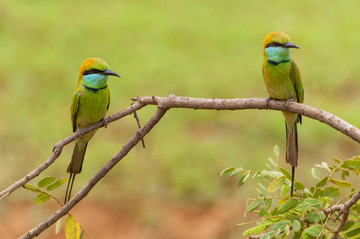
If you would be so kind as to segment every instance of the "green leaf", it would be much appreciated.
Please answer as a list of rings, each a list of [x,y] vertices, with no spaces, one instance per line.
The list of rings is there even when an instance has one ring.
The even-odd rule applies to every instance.
[[[80,226],[78,222],[76,221],[72,215],[69,215],[66,220],[65,227],[65,233],[66,239],[79,239],[80,237]]]
[[[47,186],[53,182],[54,182],[56,178],[54,177],[45,177],[45,178],[40,181],[39,180],[38,187],[42,188]]]
[[[42,193],[38,194],[35,198],[34,202],[36,203],[34,204],[40,204],[45,202],[49,200],[50,198],[50,196],[49,195],[44,193]]]
[[[280,150],[278,145],[274,145],[274,146],[273,150],[275,155],[278,157],[280,153]]]
[[[248,170],[244,172],[240,179],[238,183],[238,187],[241,187],[246,181],[249,177],[251,173],[251,172],[252,171]]]
[[[313,198],[306,198],[303,202],[306,204],[310,205],[313,208],[319,210],[321,209],[321,200]]]
[[[294,184],[294,188],[297,190],[301,190],[305,189],[304,183],[303,185],[301,182],[296,181]]]
[[[281,173],[287,178],[290,180],[292,180],[292,176],[285,170],[286,169],[280,168]]]
[[[298,202],[298,200],[296,199],[291,199],[293,198],[289,199],[282,204],[279,208],[279,214],[282,214],[290,210],[296,206]]]
[[[86,231],[82,230],[80,237],[80,239],[82,239],[84,235],[84,232]]]
[[[316,184],[316,187],[321,187],[325,185],[328,179],[328,176],[325,177]]]
[[[300,231],[301,227],[301,225],[299,221],[298,220],[294,220],[292,223],[292,228],[294,232],[296,232]]]
[[[275,167],[276,167],[276,163],[270,156],[268,159],[271,164]]]
[[[231,171],[230,176],[233,176],[239,174],[242,170],[243,172],[243,168],[236,168],[232,173]]]
[[[297,205],[296,210],[298,211],[302,213],[303,213],[312,207],[310,206],[312,205],[302,202],[301,202]]]
[[[289,230],[290,232],[289,225],[286,225],[284,229],[284,235],[287,236],[289,235]]]
[[[54,183],[50,185],[45,189],[49,191],[56,189],[57,188],[67,181],[67,178],[63,178],[63,179],[58,180]]]
[[[57,220],[55,230],[55,235],[56,235],[60,232],[62,225],[62,216],[61,218]]]
[[[261,236],[260,239],[270,239],[272,235],[276,234],[274,233],[276,232],[272,231],[270,232],[269,232]]]
[[[327,218],[326,217],[325,214],[317,212],[318,211],[314,211],[310,213],[306,216],[306,217],[309,222],[312,223],[323,221]]]
[[[285,176],[281,176],[283,177],[280,177],[274,180],[269,186],[267,190],[269,193],[273,193],[280,189],[284,183],[285,181]]]
[[[344,168],[352,170],[356,169],[360,169],[360,160],[347,160],[345,161],[341,164],[342,169],[343,168]]]
[[[341,162],[342,164],[342,161],[336,158],[333,158],[333,159],[335,162],[340,164]]]
[[[227,168],[221,171],[220,176],[225,176],[230,174],[236,169],[234,167],[231,167]]]
[[[347,221],[341,229],[341,231],[346,231],[350,229],[355,223],[356,222],[351,221]]]
[[[332,198],[335,198],[339,196],[340,195],[339,190],[339,188],[333,187],[328,187],[327,189],[326,187],[325,196]]]
[[[280,229],[284,229],[286,225],[287,226],[291,224],[291,221],[289,220],[283,220],[281,221],[280,221],[274,224],[272,227],[274,230]]]
[[[314,168],[311,169],[312,176],[316,179],[320,180],[320,178],[318,173],[316,169]]]
[[[355,236],[359,234],[360,234],[360,227],[358,228],[357,228],[346,233],[345,234],[346,236],[351,237]]]
[[[39,188],[29,184],[25,184],[24,187],[25,189],[32,192],[39,193],[39,191],[43,191]]]
[[[333,178],[331,178],[330,181],[340,187],[351,187],[351,184],[345,181],[338,180]]]
[[[269,198],[265,200],[265,204],[263,208],[262,207],[259,213],[259,216],[262,216],[267,212],[271,205],[272,201],[273,200]]]
[[[321,231],[321,226],[319,225],[315,225],[305,229],[302,234],[302,238],[309,238],[308,236],[315,238],[318,237]]]
[[[257,201],[253,201],[247,206],[246,211],[246,212],[250,212],[254,210],[259,207],[262,202],[262,200],[255,200]]]
[[[275,171],[271,171],[263,170],[262,173],[262,175],[271,177],[276,178],[282,177],[283,175],[279,172]]]

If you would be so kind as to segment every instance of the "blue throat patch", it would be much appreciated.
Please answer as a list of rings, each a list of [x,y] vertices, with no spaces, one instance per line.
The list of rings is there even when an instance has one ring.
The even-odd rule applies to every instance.
[[[108,77],[107,75],[97,74],[91,74],[87,75],[84,75],[82,79],[82,85],[84,85],[87,89],[89,88],[97,90],[104,89],[107,87],[107,83]]]
[[[265,48],[265,55],[266,59],[270,64],[277,65],[281,63],[288,62],[290,62],[291,58],[290,54],[290,50],[289,48],[277,47],[269,47]]]

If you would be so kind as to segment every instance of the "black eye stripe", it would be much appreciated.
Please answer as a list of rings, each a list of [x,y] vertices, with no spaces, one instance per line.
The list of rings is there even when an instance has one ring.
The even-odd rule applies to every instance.
[[[277,42],[272,42],[268,44],[267,43],[266,48],[269,47],[281,47],[284,45]]]
[[[99,70],[98,70],[94,68],[91,69],[86,71],[84,71],[83,75],[96,74],[104,72]]]

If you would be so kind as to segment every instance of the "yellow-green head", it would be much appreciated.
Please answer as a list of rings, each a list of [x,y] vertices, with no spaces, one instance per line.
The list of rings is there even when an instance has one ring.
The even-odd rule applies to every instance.
[[[111,71],[109,65],[103,60],[99,58],[96,58],[92,57],[94,58],[89,58],[82,63],[80,68],[79,75],[78,85],[77,88],[79,89],[82,83],[84,86],[92,88],[97,89],[105,87],[107,84],[107,80],[109,75],[114,75],[112,76],[120,77],[118,74],[113,71]]]
[[[292,43],[290,38],[286,33],[279,31],[268,33],[263,42],[264,51],[263,53],[266,59],[276,63],[279,62],[286,61],[290,61],[291,59],[290,52],[290,48],[299,48],[296,44]]]

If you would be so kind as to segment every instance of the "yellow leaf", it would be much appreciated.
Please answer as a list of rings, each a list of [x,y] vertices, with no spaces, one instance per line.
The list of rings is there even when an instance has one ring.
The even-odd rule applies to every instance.
[[[76,221],[72,215],[69,215],[66,220],[65,227],[65,233],[66,239],[79,239],[80,237],[80,226],[78,222]]]
[[[55,231],[55,235],[56,235],[60,232],[62,225],[62,216],[56,223]]]

